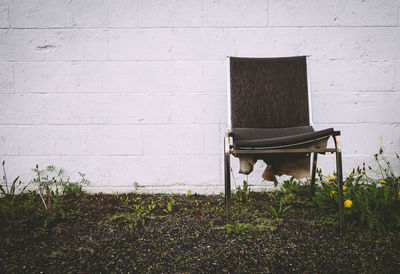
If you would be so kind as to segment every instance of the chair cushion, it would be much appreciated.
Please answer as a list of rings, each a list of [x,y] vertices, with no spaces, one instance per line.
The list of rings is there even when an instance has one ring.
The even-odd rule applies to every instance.
[[[300,126],[302,127],[280,128],[273,128],[269,129],[259,128],[236,128],[232,129],[234,140],[234,146],[237,147],[264,148],[280,146],[289,146],[294,145],[305,142],[311,142],[318,139],[332,135],[334,131],[333,128],[330,128],[318,131],[314,131],[313,126]]]

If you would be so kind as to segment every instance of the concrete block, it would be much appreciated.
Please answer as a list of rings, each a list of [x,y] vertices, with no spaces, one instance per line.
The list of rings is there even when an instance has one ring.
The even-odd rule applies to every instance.
[[[368,1],[358,0],[352,1],[340,0],[335,1],[335,24],[341,26],[394,26],[398,24],[398,2],[393,0],[384,0]]]
[[[185,62],[175,61],[171,62],[167,61],[159,61],[157,62],[153,61],[151,62],[142,62],[141,71],[141,87],[142,91],[151,92],[202,92],[202,87],[203,75],[202,64],[199,62]]]
[[[394,90],[399,91],[400,91],[400,60],[395,60],[393,61],[394,67],[394,75],[395,81],[394,86]]]
[[[15,89],[16,93],[45,93],[68,92],[72,92],[76,91],[77,82],[74,70],[73,63],[69,62],[22,62],[13,64],[15,84]]]
[[[153,186],[158,188],[163,187],[173,188],[178,187],[183,187],[187,190],[196,185],[205,185],[218,184],[221,182],[218,165],[220,160],[218,156],[185,156],[156,156],[140,157],[138,161],[131,157],[112,158],[116,160],[112,165],[114,168],[110,170],[110,176],[114,181],[121,182],[125,185],[131,186],[134,181],[136,181],[147,188]]]
[[[8,28],[10,27],[9,12],[9,1],[7,0],[0,0],[0,28]]]
[[[202,9],[203,7],[202,0],[172,0],[168,1],[156,0],[138,0],[139,10],[139,26],[142,27],[198,27],[202,25]]]
[[[366,155],[349,155],[343,154],[343,177],[346,178],[349,174],[353,172],[353,169],[357,169],[358,165],[361,169],[364,162],[367,171],[367,175],[372,178],[381,179],[379,175],[369,169],[368,167],[372,167],[372,170],[378,171],[379,169],[373,156],[368,154]],[[328,173],[332,174],[336,170],[335,161],[335,155],[327,155],[318,158],[318,165],[322,170],[323,174],[328,174]],[[398,170],[400,166],[400,161],[393,155],[388,155],[388,161],[393,165],[394,170]]]
[[[86,155],[127,155],[138,155],[142,154],[141,129],[139,126],[118,125],[116,126],[111,125],[109,126],[88,126],[80,131],[80,135],[81,147],[83,147],[82,152]]]
[[[74,51],[74,60],[106,60],[107,56],[108,48],[107,49],[108,41],[108,36],[107,31],[99,30],[77,30],[73,32],[73,38],[72,42]]]
[[[212,27],[243,27],[268,26],[268,1],[250,0],[251,1],[237,0],[224,0],[220,1],[206,0],[204,2],[204,25]]]
[[[11,26],[15,28],[45,28],[47,27],[58,28],[73,27],[73,14],[72,10],[73,6],[73,2],[69,0],[54,0],[50,1],[44,0],[27,1],[21,0],[10,1],[10,16]]]
[[[319,59],[385,59],[399,58],[400,54],[400,33],[399,28],[394,27],[354,28],[307,28],[301,29],[301,36],[300,53],[310,55],[314,58]]]
[[[0,94],[0,124],[7,125],[14,125],[23,124],[27,125],[32,124],[41,124],[46,123],[47,119],[46,101],[42,97],[34,95],[28,95]]]
[[[86,155],[84,156],[117,155],[137,155],[141,153],[140,128],[135,126],[86,126],[64,125],[62,126],[0,126],[0,135],[1,149],[0,154],[14,156],[20,155],[27,156],[59,156],[64,155],[75,156]]]
[[[226,93],[227,89],[227,59],[220,61],[208,61],[203,63],[204,82],[203,87],[204,85],[204,92],[206,93],[221,92]]]
[[[10,63],[0,63],[0,94],[7,94],[14,93],[14,84],[12,68],[12,64]]]
[[[108,107],[111,102],[109,98],[111,97],[106,95],[86,94],[50,94],[44,96],[45,104],[44,106],[48,115],[46,121],[50,124],[107,124],[109,120],[109,112]]]
[[[201,123],[205,121],[207,115],[205,112],[205,103],[203,99],[203,95],[181,94],[183,95],[172,95],[167,102],[170,106],[170,114],[168,117],[168,123]]]
[[[110,60],[167,60],[172,59],[172,52],[171,52],[173,43],[172,30],[166,29],[129,29],[125,30],[108,30],[109,36],[108,56]]]
[[[203,127],[200,125],[148,125],[142,127],[142,134],[143,154],[146,155],[199,155],[203,154],[204,138]]]
[[[204,107],[202,119],[204,123],[220,123],[224,124],[227,123],[227,101],[226,94],[212,94],[208,95],[203,95],[201,99],[202,99]]]
[[[334,22],[334,0],[321,1],[315,0],[275,0],[270,2],[269,3],[269,25],[272,26],[332,26]]]
[[[42,156],[38,157],[34,156],[1,156],[6,162],[6,167],[8,179],[12,180],[18,176],[20,176],[20,178],[23,183],[27,183],[35,177],[34,173],[31,169],[35,167],[38,163],[39,169],[43,169],[50,165],[53,165],[58,168],[63,168],[65,171],[65,175],[73,181],[76,181],[80,179],[78,172],[84,173],[90,182],[89,187],[99,184],[105,184],[104,182],[108,181],[109,167],[107,159],[111,156],[106,157],[96,156],[93,157],[89,156],[80,156],[76,157],[72,156]]]
[[[235,56],[250,57],[270,57],[291,56],[298,55],[299,53],[298,49],[300,41],[300,30],[292,28],[268,28],[266,29],[238,29],[233,30],[233,35],[235,43]]]
[[[140,91],[140,64],[136,62],[76,62],[74,66],[74,72],[77,78],[77,91],[82,93],[91,92],[106,92],[110,93],[117,92],[133,92]]]
[[[204,153],[208,155],[219,155],[223,158],[224,148],[224,138],[226,131],[226,126],[222,124],[205,124],[204,127]]]
[[[312,95],[313,119],[315,123],[397,123],[400,115],[400,111],[398,107],[400,103],[400,93],[396,92],[372,92],[368,93],[315,93]]]
[[[231,30],[227,29],[211,28],[184,28],[180,29],[174,30],[172,37],[172,46],[171,51],[173,59],[182,60],[222,60],[226,58],[226,56],[230,56],[234,55],[234,44],[231,33]]]
[[[393,62],[384,60],[312,60],[310,66],[310,71],[311,87],[313,91],[365,91],[394,90],[395,70]]]
[[[74,7],[74,22],[76,27],[87,27],[91,28],[112,27],[119,27],[123,28],[128,27],[137,27],[138,18],[137,3],[136,1],[126,0],[76,0]]]
[[[45,60],[58,61],[83,60],[105,60],[107,56],[107,32],[99,30],[67,30],[45,29],[15,29],[13,30],[5,30],[0,32],[0,60],[8,61],[41,61]]]
[[[109,98],[109,115],[110,123],[125,124],[168,124],[199,123],[203,121],[203,115],[204,105],[201,101],[200,95],[178,94],[125,94],[121,95],[116,95]]]
[[[350,154],[365,154],[372,155],[378,152],[380,147],[384,147],[388,153],[393,153],[392,149],[392,126],[383,124],[363,124],[355,123],[353,124],[318,124],[314,125],[314,129],[323,129],[331,127],[334,127],[335,130],[341,131],[341,135],[340,140],[342,147],[343,153]],[[331,147],[334,147],[333,143]]]
[[[400,157],[400,124],[398,123],[394,124],[392,124],[392,131],[391,142],[391,146],[389,149],[390,152],[394,154],[396,154],[397,153]],[[397,160],[399,163],[400,165],[400,161],[398,160]]]

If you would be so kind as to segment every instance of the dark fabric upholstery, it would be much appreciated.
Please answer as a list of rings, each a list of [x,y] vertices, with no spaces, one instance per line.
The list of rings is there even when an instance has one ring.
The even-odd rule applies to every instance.
[[[231,116],[232,128],[280,128],[302,126],[306,126],[309,124],[306,59],[305,55],[298,57],[270,58],[246,58],[230,57],[230,64],[231,110]]]
[[[333,128],[323,129],[325,130],[316,131],[310,126],[305,126],[301,127],[286,128],[276,129],[262,129],[254,128],[256,129],[246,128],[236,128],[232,130],[233,132],[234,144],[236,148],[245,147],[254,148],[261,147],[265,147],[265,148],[277,146],[289,146],[300,143],[306,142],[310,142],[324,137],[328,137],[333,134]]]

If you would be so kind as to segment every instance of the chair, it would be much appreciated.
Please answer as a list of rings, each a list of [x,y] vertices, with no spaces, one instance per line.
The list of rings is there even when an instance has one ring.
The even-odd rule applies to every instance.
[[[231,222],[231,181],[230,155],[241,158],[246,157],[258,159],[264,159],[271,168],[289,159],[302,159],[308,161],[308,175],[310,171],[310,157],[313,156],[311,176],[311,190],[313,195],[314,188],[318,154],[336,153],[337,183],[338,187],[339,217],[340,235],[343,231],[344,221],[343,184],[341,147],[338,137],[341,133],[330,128],[316,132],[311,125],[310,96],[308,91],[307,68],[307,56],[301,56],[295,57],[269,58],[249,58],[229,57],[228,62],[229,77],[228,86],[228,131],[225,137],[224,152],[225,198],[225,211],[227,224]],[[335,148],[326,148],[327,141],[331,136],[334,140]],[[295,164],[291,166],[296,168]]]

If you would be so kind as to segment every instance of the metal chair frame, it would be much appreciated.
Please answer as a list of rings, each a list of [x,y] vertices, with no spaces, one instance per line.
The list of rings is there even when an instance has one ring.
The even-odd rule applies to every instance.
[[[316,140],[282,146],[264,148],[242,148],[238,149],[234,147],[234,137],[230,129],[231,124],[230,121],[231,106],[230,101],[230,87],[229,56],[228,58],[228,127],[228,131],[224,139],[224,166],[225,188],[225,208],[226,222],[231,223],[232,214],[231,203],[231,178],[230,155],[237,156],[241,154],[260,154],[283,153],[313,153],[311,177],[311,189],[312,195],[314,195],[315,187],[315,180],[318,154],[335,153],[336,157],[337,184],[338,190],[339,216],[339,223],[340,235],[343,235],[344,225],[344,212],[343,189],[342,155],[341,146],[339,140],[340,131],[334,131],[332,135],[335,144],[335,148],[316,149],[294,148],[295,146],[310,143]],[[310,88],[308,89],[309,97],[309,106],[310,124],[312,124]],[[309,82],[309,77],[307,73],[307,78]]]

